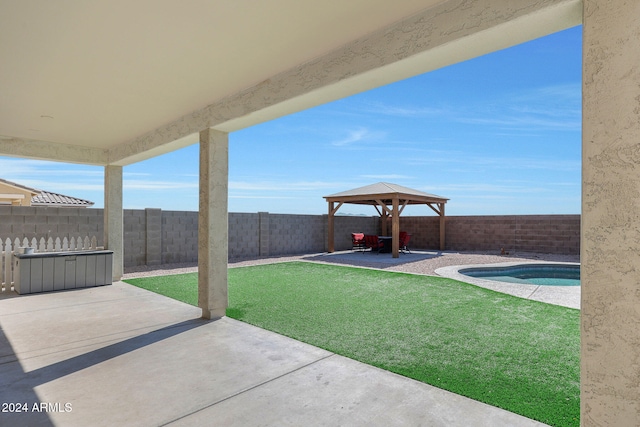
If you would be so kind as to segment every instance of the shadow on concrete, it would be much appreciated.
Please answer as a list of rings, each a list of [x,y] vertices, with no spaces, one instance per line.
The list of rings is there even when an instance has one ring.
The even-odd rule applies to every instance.
[[[41,402],[33,387],[29,386],[23,387],[19,382],[29,374],[25,373],[11,344],[5,334],[0,322],[0,406],[0,425],[13,426],[25,425],[25,420],[28,416],[28,425],[41,426],[54,426],[46,412],[33,411],[35,404],[38,409]]]
[[[8,299],[17,297],[21,296],[18,294],[13,290],[6,290],[8,291],[0,292],[0,300]]]
[[[27,413],[12,411],[0,413],[0,425],[54,426],[46,411],[39,412],[33,409],[39,407],[40,403],[47,404],[56,403],[60,405],[57,409],[61,410],[64,403],[56,402],[42,402],[35,389],[41,385],[75,373],[115,358],[207,324],[211,320],[199,319],[192,319],[177,323],[103,347],[40,368],[25,372],[20,362],[20,357],[15,352],[8,339],[0,327],[0,404],[7,404],[7,409],[14,409],[18,403],[27,409]]]

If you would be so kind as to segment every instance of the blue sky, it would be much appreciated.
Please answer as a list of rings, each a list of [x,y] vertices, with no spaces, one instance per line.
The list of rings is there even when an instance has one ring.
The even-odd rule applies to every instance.
[[[229,211],[234,212],[256,212],[322,214],[328,210],[323,196],[381,181],[391,182],[449,198],[446,215],[556,214],[580,214],[581,167],[581,27],[576,27],[531,42],[438,70],[230,134],[229,139]],[[124,205],[126,209],[160,208],[166,210],[198,210],[198,145],[190,147],[124,168]],[[103,207],[103,168],[0,157],[0,177],[37,188],[92,200],[98,208]],[[338,213],[376,215],[374,208],[344,205]],[[432,211],[426,206],[405,209],[403,215],[432,215]]]

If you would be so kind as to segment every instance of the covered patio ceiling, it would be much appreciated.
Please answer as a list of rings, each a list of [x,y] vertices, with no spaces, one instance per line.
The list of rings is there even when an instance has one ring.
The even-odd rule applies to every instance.
[[[354,0],[241,2],[230,0],[177,2],[172,0],[104,1],[69,0],[62,3],[45,0],[14,1],[0,0],[0,140],[0,155],[98,165],[123,166],[196,143],[203,128],[230,132],[555,32],[581,23],[581,9],[579,0],[524,0],[478,4],[449,0]]]
[[[427,204],[440,218],[440,251],[445,249],[445,204],[450,199],[391,183],[380,182],[374,184],[349,190],[324,197],[328,203],[328,251],[333,253],[335,249],[334,238],[334,216],[344,203],[374,206],[382,219],[382,235],[386,235],[387,218],[392,217],[392,257],[399,258],[399,218],[404,209],[408,205]]]

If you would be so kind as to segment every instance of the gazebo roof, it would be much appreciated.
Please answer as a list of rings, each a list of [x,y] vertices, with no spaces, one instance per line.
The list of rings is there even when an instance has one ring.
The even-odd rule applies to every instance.
[[[323,197],[329,202],[340,202],[358,204],[378,205],[382,202],[387,205],[392,204],[393,199],[401,200],[407,204],[445,203],[450,199],[391,183],[381,182],[329,195]]]
[[[445,244],[444,224],[445,204],[450,199],[391,183],[380,182],[323,197],[327,200],[329,209],[328,220],[328,242],[329,252],[334,252],[334,218],[337,211],[344,203],[370,205],[374,206],[380,215],[385,219],[382,223],[382,234],[386,236],[386,218],[391,217],[392,221],[392,256],[397,259],[399,255],[399,217],[407,205],[425,204],[440,216],[440,249],[444,250]]]

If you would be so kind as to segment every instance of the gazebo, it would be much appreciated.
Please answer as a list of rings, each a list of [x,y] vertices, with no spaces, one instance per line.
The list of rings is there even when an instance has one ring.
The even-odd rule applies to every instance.
[[[324,197],[328,203],[328,252],[334,252],[334,218],[336,213],[344,203],[370,205],[374,206],[382,219],[382,234],[386,235],[387,218],[390,216],[392,220],[392,258],[399,258],[399,217],[407,205],[426,204],[440,216],[440,250],[444,250],[445,244],[445,203],[450,199],[391,183],[380,182],[375,184],[349,190]]]

